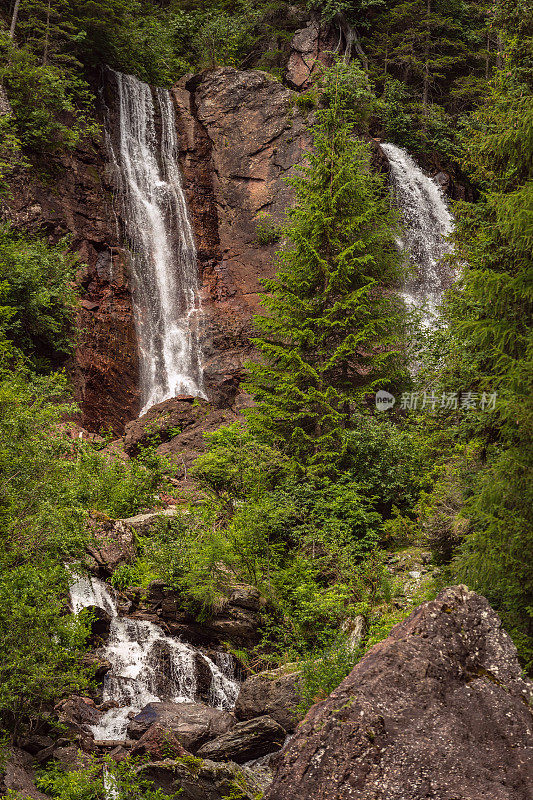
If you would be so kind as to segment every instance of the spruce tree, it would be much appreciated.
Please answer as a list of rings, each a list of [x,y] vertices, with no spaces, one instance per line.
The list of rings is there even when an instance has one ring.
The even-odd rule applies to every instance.
[[[342,452],[343,431],[349,426],[351,416],[375,386],[392,385],[402,372],[404,361],[400,338],[403,306],[394,290],[400,278],[400,259],[395,243],[396,219],[382,178],[372,168],[370,146],[355,135],[370,112],[373,98],[365,76],[357,65],[338,62],[324,77],[321,108],[316,112],[312,128],[313,146],[305,165],[291,181],[297,199],[282,230],[286,242],[277,254],[278,273],[264,284],[267,291],[261,303],[269,314],[255,318],[259,336],[253,341],[263,359],[250,365],[247,387],[258,404],[250,413],[250,423],[261,437],[283,448],[311,469],[328,470]]]

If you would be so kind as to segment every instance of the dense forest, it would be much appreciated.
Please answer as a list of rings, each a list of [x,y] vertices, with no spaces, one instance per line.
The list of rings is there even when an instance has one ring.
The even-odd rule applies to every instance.
[[[417,605],[458,582],[487,597],[513,639],[526,675],[533,667],[532,371],[533,203],[533,15],[530,0],[341,0],[284,2],[176,0],[3,0],[0,10],[0,187],[4,219],[0,225],[0,716],[3,760],[29,740],[66,736],[53,710],[68,695],[92,696],[97,681],[88,654],[94,646],[94,610],[65,613],[71,575],[81,572],[98,523],[165,509],[171,497],[178,511],[137,536],[135,558],[117,565],[108,581],[119,596],[146,595],[157,581],[177,592],[186,611],[202,625],[227,603],[234,584],[255,587],[262,603],[255,643],[227,647],[243,676],[296,663],[301,674],[300,712],[328,695],[370,648]],[[72,389],[72,354],[84,332],[77,326],[82,258],[70,240],[28,230],[9,215],[10,201],[20,185],[38,179],[53,190],[58,159],[104,139],[97,98],[106,66],[167,90],[194,75],[227,67],[264,74],[283,85],[293,37],[310,19],[332,33],[327,56],[293,100],[312,145],[303,164],[287,180],[294,199],[280,224],[263,217],[257,225],[257,241],[276,250],[252,336],[254,352],[242,381],[251,401],[235,422],[205,434],[205,448],[186,475],[172,455],[161,455],[157,429],[133,453],[108,427],[88,436],[71,434],[79,416]],[[460,189],[448,201],[456,221],[445,260],[455,277],[430,325],[403,299],[399,290],[410,268],[398,244],[404,223],[391,200],[386,171],[376,162],[375,142],[382,139],[406,150],[429,175],[444,171]],[[35,777],[40,796],[62,799],[166,797],[136,771],[134,759],[102,762],[93,754],[73,771],[45,758]],[[408,593],[388,567],[394,560],[429,553],[432,580]],[[388,411],[376,407],[376,392],[388,392],[397,400]],[[365,632],[354,647],[348,620],[360,620]],[[233,786],[231,798],[249,797]]]

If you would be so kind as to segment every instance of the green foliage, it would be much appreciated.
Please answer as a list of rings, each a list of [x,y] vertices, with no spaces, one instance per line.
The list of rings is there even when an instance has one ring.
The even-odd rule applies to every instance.
[[[98,129],[91,117],[90,109],[93,99],[87,83],[81,76],[78,69],[54,63],[44,63],[33,51],[30,46],[18,47],[10,40],[5,32],[0,29],[0,79],[5,88],[12,107],[17,139],[36,157],[65,148],[72,148],[84,137],[96,133]]]
[[[17,134],[13,116],[11,113],[0,115],[0,195],[9,194],[9,180],[14,171],[18,168],[22,168],[28,165],[21,152],[22,146]]]
[[[207,444],[206,452],[196,460],[190,475],[220,498],[226,497],[239,499],[258,494],[274,487],[290,468],[288,458],[275,449],[257,440],[245,426],[236,423],[222,428],[205,436]]]
[[[101,760],[94,758],[87,768],[66,771],[57,763],[52,762],[38,775],[37,787],[56,800],[104,800],[112,792],[115,800],[165,800],[181,795],[181,790],[170,795],[159,789],[155,789],[152,782],[143,776],[142,770],[138,769],[139,763],[131,759],[126,759],[118,764],[112,757]]]
[[[369,146],[353,137],[354,128],[368,106],[358,67],[340,62],[325,76],[323,91],[324,108],[317,111],[313,127],[314,149],[301,173],[291,180],[298,201],[282,230],[289,243],[279,251],[277,276],[264,283],[268,293],[262,302],[269,315],[255,319],[260,336],[253,340],[263,360],[249,365],[248,389],[258,404],[248,415],[252,429],[268,442],[290,452],[298,461],[318,470],[331,470],[342,450],[342,432],[349,423],[350,415],[378,380],[390,382],[401,375],[401,355],[397,346],[402,320],[400,300],[382,290],[399,279],[399,257],[394,244],[395,221],[380,177],[371,170]]]
[[[271,215],[262,213],[256,217],[255,235],[257,240],[260,245],[269,245],[279,242],[282,235],[282,229],[280,225],[273,224],[271,220]]]
[[[298,709],[301,713],[305,713],[315,703],[325,699],[347,676],[361,657],[361,648],[354,649],[345,636],[335,642],[332,646],[313,655],[303,662],[301,674],[301,699]]]
[[[4,327],[4,334],[40,369],[56,363],[70,354],[73,344],[73,316],[77,297],[72,285],[77,260],[76,256],[67,250],[67,242],[63,241],[55,246],[49,246],[43,240],[24,236],[7,225],[0,225],[0,280],[2,288],[2,302],[9,311],[9,318]]]

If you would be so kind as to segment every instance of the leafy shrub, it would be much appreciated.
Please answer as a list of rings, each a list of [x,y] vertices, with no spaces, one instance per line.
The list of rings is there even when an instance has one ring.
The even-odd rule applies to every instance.
[[[74,337],[73,318],[77,297],[72,285],[77,259],[75,255],[68,252],[66,240],[54,246],[47,245],[43,240],[19,233],[7,224],[0,225],[0,280],[2,302],[10,311],[9,319],[4,326],[4,333],[40,369],[46,368],[64,358],[72,351]]]
[[[53,762],[40,772],[36,782],[38,787],[56,800],[102,800],[111,796],[117,800],[165,800],[180,795],[180,791],[171,795],[155,788],[151,782],[137,768],[140,764],[130,758],[118,763],[109,757],[101,760],[94,758],[87,768],[66,771]]]
[[[264,246],[276,243],[280,241],[282,234],[282,226],[271,223],[271,215],[262,213],[257,216],[255,228],[256,239],[259,244]]]

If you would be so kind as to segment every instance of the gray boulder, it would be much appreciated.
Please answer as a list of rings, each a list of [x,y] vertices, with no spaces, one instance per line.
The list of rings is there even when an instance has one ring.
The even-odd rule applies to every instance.
[[[282,726],[267,715],[249,721],[237,723],[230,731],[203,745],[198,750],[198,756],[215,761],[231,760],[242,764],[278,750],[282,747],[286,737],[286,733]]]
[[[300,700],[299,682],[300,678],[299,672],[294,671],[284,674],[281,669],[269,672],[263,672],[246,679],[242,685],[235,706],[235,714],[238,720],[248,720],[260,716],[267,715],[276,721],[288,732],[292,732],[303,716],[296,711]]]

